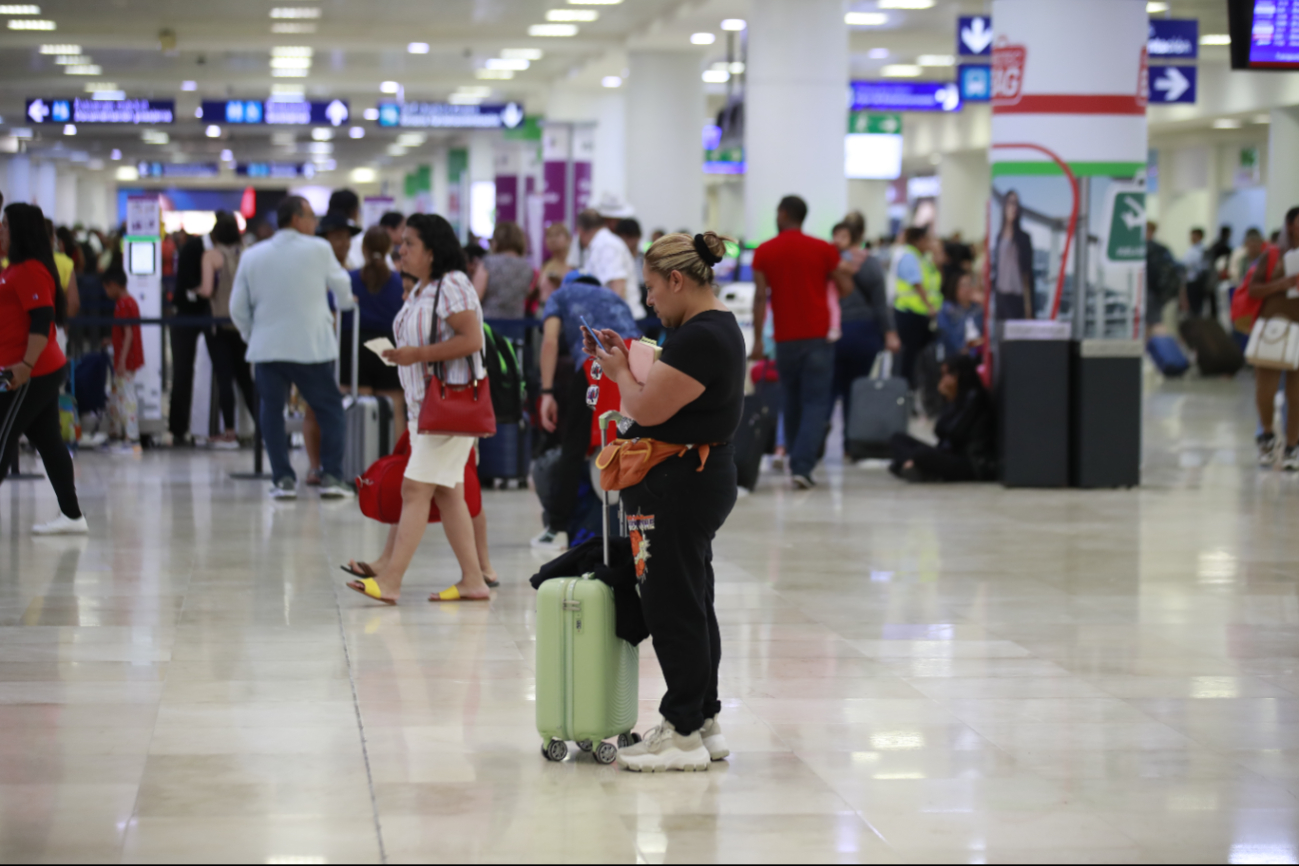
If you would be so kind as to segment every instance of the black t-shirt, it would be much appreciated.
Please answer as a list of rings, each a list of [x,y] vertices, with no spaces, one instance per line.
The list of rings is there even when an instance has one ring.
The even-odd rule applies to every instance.
[[[651,438],[664,442],[679,444],[714,444],[732,441],[742,418],[746,351],[743,335],[734,315],[727,311],[709,310],[696,315],[680,327],[669,332],[659,360],[705,385],[705,392],[662,424],[646,427],[635,423],[625,434],[625,438]]]
[[[179,315],[202,316],[210,314],[210,304],[208,300],[194,294],[201,284],[202,278],[202,263],[205,247],[201,236],[193,236],[179,249],[176,272],[176,285],[173,301]]]

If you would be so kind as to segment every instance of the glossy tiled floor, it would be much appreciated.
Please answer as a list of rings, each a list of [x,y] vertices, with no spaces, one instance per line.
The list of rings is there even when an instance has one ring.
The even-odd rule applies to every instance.
[[[1296,862],[1299,839],[1299,480],[1252,469],[1247,383],[1191,382],[1162,387],[1148,399],[1146,485],[1137,492],[1009,492],[994,486],[907,488],[878,471],[832,468],[828,485],[801,495],[768,485],[740,503],[717,543],[726,730],[735,755],[705,775],[640,777],[580,759],[546,764],[533,725],[531,535],[538,515],[530,493],[489,494],[495,558],[506,584],[490,606],[429,606],[419,593],[451,583],[454,565],[440,532],[430,532],[409,580],[408,605],[381,609],[342,589],[338,561],[378,550],[382,531],[358,518],[354,504],[269,504],[259,486],[225,480],[249,456],[170,452],[79,458],[80,487],[95,531],[87,541],[37,540],[25,534],[33,519],[54,513],[43,481],[0,487],[0,853],[3,861],[647,861],[1169,861]],[[651,725],[661,681],[648,645],[643,649],[642,728]]]

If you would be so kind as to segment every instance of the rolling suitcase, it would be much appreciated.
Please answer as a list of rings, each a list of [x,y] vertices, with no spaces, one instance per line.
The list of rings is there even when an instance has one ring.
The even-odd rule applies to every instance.
[[[507,486],[510,481],[515,481],[520,489],[527,487],[530,458],[529,430],[526,420],[511,424],[498,423],[496,434],[479,440],[479,456],[478,471],[480,482],[489,489],[499,480]]]
[[[1181,377],[1189,368],[1189,363],[1185,355],[1182,351],[1175,338],[1165,335],[1158,335],[1150,338],[1147,344],[1147,352],[1161,374],[1170,378]]]
[[[756,393],[744,396],[742,421],[735,437],[735,459],[737,470],[737,485],[751,491],[755,490],[759,477],[762,459],[767,450],[768,441],[774,437],[776,418],[763,394]]]
[[[1245,361],[1243,353],[1239,346],[1226,332],[1215,318],[1187,318],[1178,328],[1184,342],[1195,352],[1196,364],[1202,375],[1209,376],[1227,375],[1232,377],[1243,368]]]
[[[344,398],[344,432],[343,479],[355,486],[356,479],[364,474],[375,461],[391,453],[395,443],[394,430],[394,412],[392,402],[388,397],[357,396],[358,384],[357,372],[358,368],[359,315],[354,313],[353,318],[351,370],[351,383],[352,395]]]
[[[543,582],[538,590],[536,626],[536,724],[543,741],[541,752],[549,761],[562,761],[567,757],[569,740],[575,742],[582,751],[592,751],[597,762],[610,765],[616,758],[618,749],[639,740],[631,731],[638,717],[639,649],[616,636],[613,588],[590,575],[556,578]],[[604,562],[609,562],[609,508],[604,511]],[[606,438],[607,419],[616,412],[602,415],[602,443]],[[605,739],[617,736],[617,745]]]
[[[907,381],[891,376],[892,354],[881,352],[871,375],[857,379],[851,386],[851,407],[847,424],[847,456],[854,460],[870,458],[886,458],[891,456],[891,440],[894,434],[907,432],[910,413],[910,400]]]

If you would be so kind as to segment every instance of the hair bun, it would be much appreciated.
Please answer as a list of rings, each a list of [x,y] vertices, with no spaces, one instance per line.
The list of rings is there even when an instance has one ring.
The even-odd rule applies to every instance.
[[[693,241],[694,248],[706,265],[711,267],[719,263],[724,259],[724,255],[718,255],[711,250],[708,244],[704,234],[695,234]]]

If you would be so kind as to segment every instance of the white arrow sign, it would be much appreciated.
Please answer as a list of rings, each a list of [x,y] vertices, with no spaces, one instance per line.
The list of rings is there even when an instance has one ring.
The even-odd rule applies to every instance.
[[[938,89],[934,95],[935,101],[941,104],[943,111],[954,111],[960,106],[960,95],[959,88],[954,84]]]
[[[49,113],[49,109],[42,99],[35,99],[28,109],[27,113],[32,121],[39,124],[44,122],[45,118]]]
[[[1164,76],[1156,80],[1153,85],[1155,90],[1165,92],[1164,101],[1175,102],[1190,86],[1190,82],[1184,74],[1174,66],[1167,66]]]
[[[346,122],[349,116],[348,108],[339,100],[335,99],[326,107],[326,116],[330,121],[333,126],[337,127]]]
[[[1125,210],[1120,217],[1129,230],[1145,224],[1146,220],[1146,214],[1142,205],[1137,203],[1134,197],[1128,197],[1124,199]]]
[[[896,118],[892,116],[888,116],[883,119],[880,124],[881,128],[887,133],[891,134],[897,132],[899,124]]]
[[[508,129],[515,129],[524,119],[524,113],[521,107],[516,103],[512,102],[507,104],[502,111],[501,116],[503,125]]]
[[[975,17],[969,25],[961,30],[961,41],[975,54],[981,54],[991,43],[993,39],[993,30],[988,27],[985,17]]]

